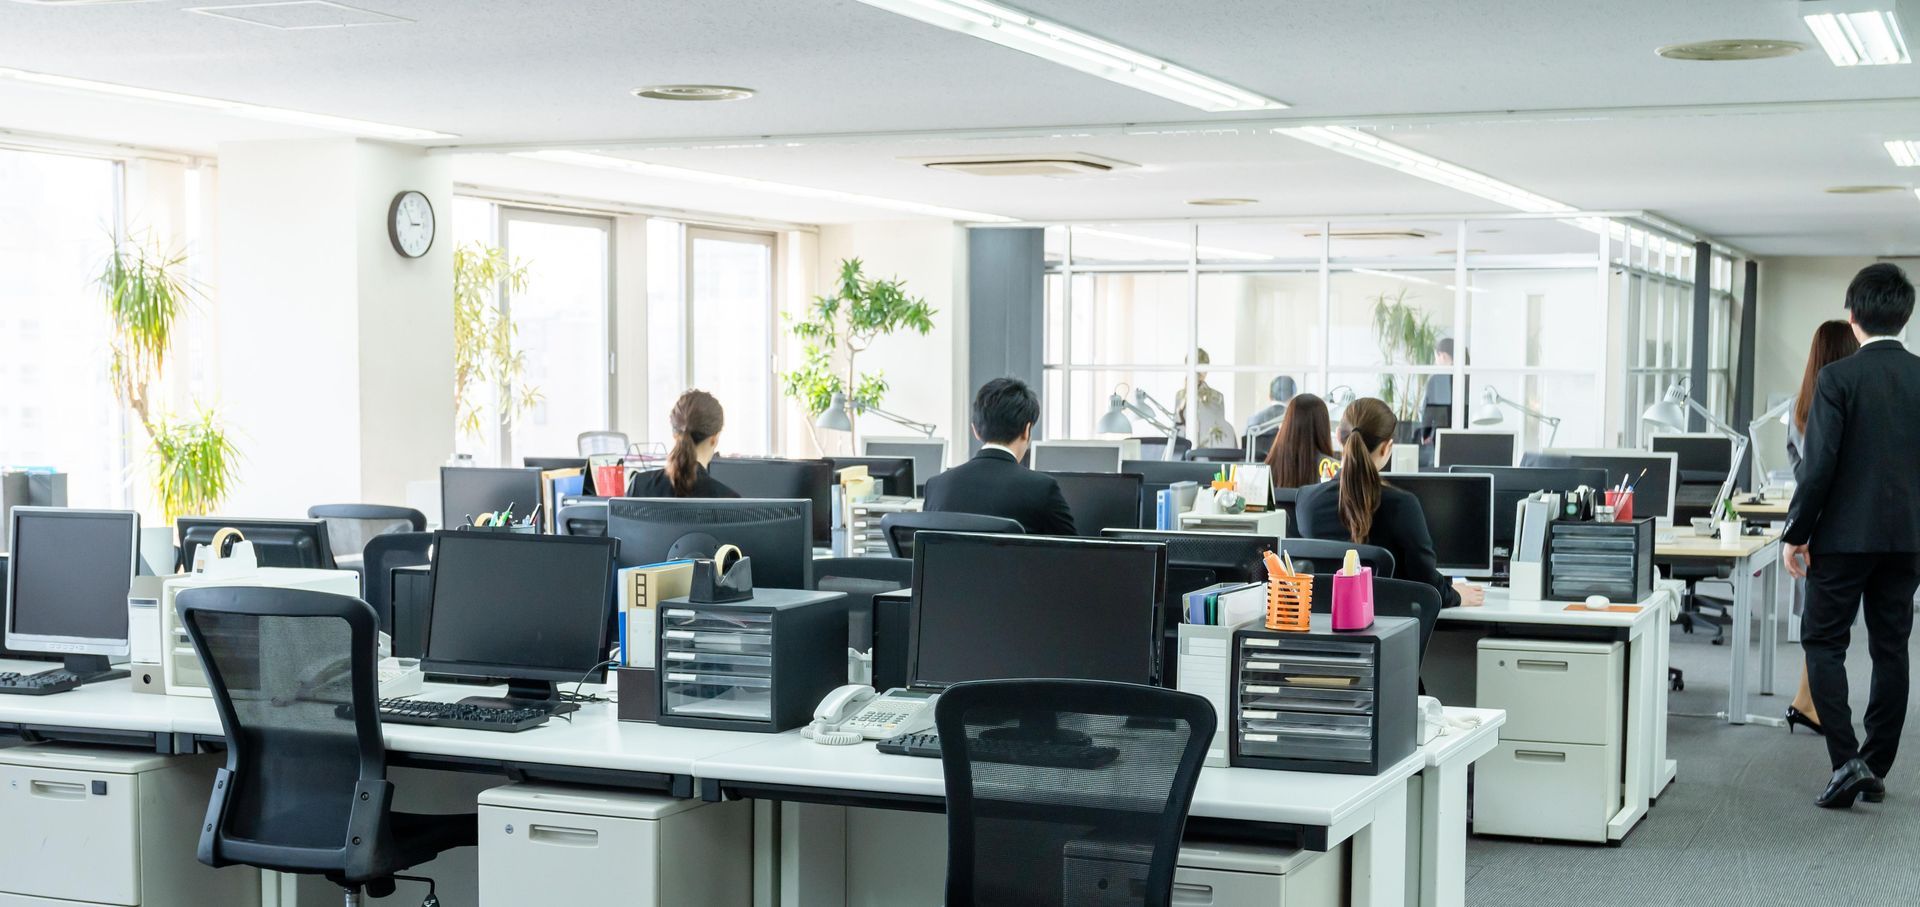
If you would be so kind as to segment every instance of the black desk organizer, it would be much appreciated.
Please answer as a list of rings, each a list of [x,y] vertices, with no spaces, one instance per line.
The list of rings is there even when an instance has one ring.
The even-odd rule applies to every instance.
[[[1654,575],[1655,521],[1651,517],[1625,522],[1608,523],[1585,521],[1556,520],[1548,524],[1548,541],[1544,563],[1546,599],[1554,601],[1584,601],[1591,595],[1605,596],[1613,603],[1629,604],[1644,601],[1652,596]]]
[[[1234,632],[1230,716],[1222,716],[1222,724],[1233,728],[1229,762],[1236,767],[1367,775],[1376,775],[1414,753],[1418,735],[1418,620],[1380,616],[1368,630],[1332,631],[1329,615],[1315,614],[1306,633],[1273,631],[1257,625]]]
[[[659,695],[658,725],[776,733],[807,724],[820,700],[846,682],[848,634],[845,594],[756,588],[750,600],[715,604],[691,604],[684,598],[669,599],[659,605],[657,676]]]

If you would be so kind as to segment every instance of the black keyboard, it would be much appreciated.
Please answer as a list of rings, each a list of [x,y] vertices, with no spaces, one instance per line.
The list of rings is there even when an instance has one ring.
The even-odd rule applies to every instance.
[[[68,691],[77,688],[85,682],[85,678],[63,669],[56,669],[44,672],[28,674],[14,672],[0,672],[0,694],[44,695]]]
[[[406,724],[505,732],[519,732],[545,724],[549,716],[548,712],[537,709],[475,705],[441,701],[390,698],[378,700],[379,717],[383,723]],[[351,714],[351,705],[342,705],[340,711],[344,714]]]
[[[1117,758],[1118,750],[1113,747],[1091,745],[976,739],[968,747],[971,758],[977,761],[1030,766],[1096,769],[1109,764]],[[883,753],[920,757],[940,758],[941,754],[940,737],[934,733],[915,733],[878,741],[877,750]]]

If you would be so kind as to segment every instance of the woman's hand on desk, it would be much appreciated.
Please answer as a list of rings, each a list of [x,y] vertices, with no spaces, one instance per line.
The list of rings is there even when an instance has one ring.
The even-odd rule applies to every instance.
[[[1460,582],[1456,582],[1452,585],[1459,598],[1459,604],[1463,607],[1474,607],[1483,606],[1485,599],[1485,588],[1480,585]]]

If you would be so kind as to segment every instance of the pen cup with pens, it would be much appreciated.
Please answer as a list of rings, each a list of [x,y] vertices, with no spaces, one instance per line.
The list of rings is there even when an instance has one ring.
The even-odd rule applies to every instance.
[[[1271,630],[1287,632],[1307,632],[1310,627],[1312,588],[1312,575],[1295,571],[1290,556],[1269,551],[1264,556],[1268,572],[1268,600],[1265,626]]]
[[[1612,510],[1612,522],[1631,522],[1633,517],[1634,491],[1630,488],[1607,491],[1605,496],[1606,506]]]

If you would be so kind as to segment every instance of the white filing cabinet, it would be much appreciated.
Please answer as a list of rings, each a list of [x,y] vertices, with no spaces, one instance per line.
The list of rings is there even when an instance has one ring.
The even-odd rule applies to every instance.
[[[539,905],[616,903],[629,907],[730,907],[752,903],[752,810],[749,802],[711,803],[636,792],[537,784],[514,784],[486,791],[479,796],[479,885],[481,907],[535,907]]]
[[[197,845],[219,756],[165,756],[133,750],[65,745],[41,744],[0,750],[0,907],[77,907],[81,905],[122,905],[126,907],[257,906],[261,887],[257,870],[238,866],[215,870],[197,862]]]
[[[1477,667],[1477,706],[1507,710],[1499,745],[1475,766],[1474,833],[1596,842],[1608,841],[1608,823],[1622,806],[1624,683],[1624,644],[1491,639],[1479,641]]]

